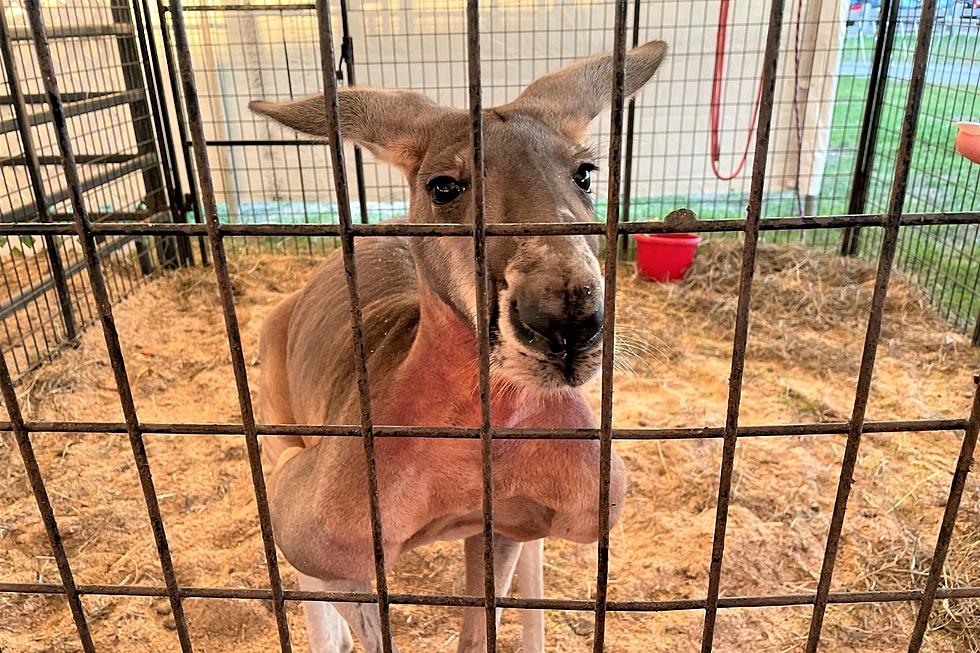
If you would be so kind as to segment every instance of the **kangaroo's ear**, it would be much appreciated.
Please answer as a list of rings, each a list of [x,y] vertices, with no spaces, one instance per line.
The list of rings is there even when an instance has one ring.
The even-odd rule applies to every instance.
[[[589,123],[602,111],[610,107],[613,79],[613,56],[607,53],[575,62],[555,72],[545,75],[529,85],[516,100],[497,109],[531,114],[564,134],[572,140],[579,142],[585,138]],[[662,41],[652,41],[627,52],[625,64],[625,92],[627,97],[635,93],[653,76],[665,57],[668,45]]]
[[[384,90],[365,88],[345,88],[338,91],[341,136],[368,149],[380,159],[410,171],[417,165],[428,139],[428,125],[434,124],[442,113],[452,110],[441,107],[422,94],[410,91]],[[252,111],[266,116],[285,126],[305,134],[327,138],[326,105],[323,93],[285,102],[253,101],[248,106]]]

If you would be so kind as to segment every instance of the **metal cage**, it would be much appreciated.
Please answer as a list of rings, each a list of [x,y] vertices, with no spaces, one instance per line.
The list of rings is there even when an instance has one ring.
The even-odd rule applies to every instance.
[[[593,651],[604,650],[606,615],[611,611],[704,611],[701,651],[711,652],[719,609],[813,605],[806,651],[817,651],[827,605],[906,601],[920,604],[908,650],[919,651],[936,598],[980,598],[980,587],[941,587],[943,567],[980,430],[980,391],[975,395],[971,416],[936,420],[870,421],[865,419],[889,282],[899,256],[902,231],[925,234],[929,228],[976,229],[978,212],[905,211],[938,1],[924,0],[910,71],[910,78],[887,201],[879,212],[866,212],[865,200],[852,200],[851,214],[764,218],[765,186],[785,3],[772,2],[766,32],[759,118],[745,219],[700,219],[689,211],[675,211],[663,221],[627,221],[622,185],[632,172],[620,166],[636,107],[624,99],[624,66],[630,11],[628,0],[615,0],[614,79],[609,130],[607,197],[605,223],[507,225],[484,222],[482,175],[474,175],[473,194],[477,211],[474,225],[368,224],[355,220],[338,125],[336,55],[329,1],[316,0],[319,53],[331,137],[329,147],[338,219],[337,224],[230,224],[220,219],[207,137],[181,0],[159,7],[172,26],[173,43],[163,43],[167,56],[173,53],[185,105],[176,107],[182,132],[194,154],[182,164],[198,178],[185,197],[180,188],[177,148],[165,142],[154,146],[164,161],[162,186],[171,211],[180,208],[181,217],[162,222],[105,220],[91,206],[82,169],[86,164],[67,128],[73,104],[60,90],[52,55],[53,32],[47,28],[38,0],[28,0],[26,7],[55,137],[70,211],[50,216],[45,208],[55,200],[36,197],[41,222],[4,218],[0,231],[5,237],[75,238],[105,339],[124,417],[124,422],[26,422],[21,413],[9,362],[0,357],[0,387],[10,417],[0,428],[15,435],[60,574],[61,583],[0,584],[1,592],[65,595],[84,651],[95,651],[82,595],[152,596],[169,598],[182,651],[194,648],[182,607],[184,599],[199,597],[272,600],[282,651],[291,651],[285,601],[378,602],[386,651],[391,651],[389,605],[397,604],[485,608],[489,650],[496,650],[495,609],[501,607],[594,611]],[[597,234],[610,246],[626,234],[679,232],[742,233],[744,238],[725,427],[615,429],[612,424],[613,328],[603,331],[601,427],[569,430],[498,429],[491,427],[488,315],[485,248],[486,239],[504,235]],[[847,422],[745,426],[739,420],[756,253],[763,235],[793,231],[804,234],[829,227],[847,231],[846,248],[857,251],[857,229],[878,228],[878,267],[851,417]],[[464,236],[472,239],[477,281],[481,424],[477,429],[376,428],[372,421],[354,252],[356,239],[383,235]],[[345,263],[362,418],[360,424],[313,426],[256,424],[227,260],[230,238],[337,237]],[[190,261],[193,239],[206,240],[219,291],[240,405],[240,423],[144,423],[137,413],[113,316],[113,292],[105,266],[106,243],[118,238],[133,243],[152,237]],[[494,595],[491,442],[510,438],[596,439],[601,443],[598,562],[593,600],[517,599]],[[608,600],[610,455],[614,439],[719,439],[723,441],[709,581],[702,596],[679,600]],[[847,439],[819,582],[814,593],[729,597],[719,596],[736,446],[743,437],[846,434]],[[387,589],[374,453],[375,437],[477,438],[481,441],[486,578],[484,596],[393,594]],[[282,588],[257,440],[262,433],[362,438],[368,471],[376,568],[376,591],[366,594],[302,592]],[[834,566],[863,433],[962,430],[962,443],[927,579],[921,589],[903,591],[831,592]],[[269,589],[224,589],[178,585],[142,436],[153,433],[242,435],[245,439],[269,576]],[[163,586],[76,585],[31,441],[32,433],[104,432],[128,434],[165,582]],[[466,2],[466,56],[474,170],[483,170],[479,1]],[[614,321],[619,247],[607,246],[604,265],[606,320]],[[900,3],[884,0],[881,25],[894,25]],[[150,88],[161,95],[165,86],[158,68],[150,66]],[[37,170],[40,161],[24,144],[27,163]],[[349,42],[343,39],[347,66],[351,65]],[[9,50],[10,32],[5,30],[0,40]],[[135,7],[141,17],[148,8],[144,0]],[[14,102],[22,111],[25,101],[22,93]],[[186,218],[191,212],[202,220],[197,224]]]

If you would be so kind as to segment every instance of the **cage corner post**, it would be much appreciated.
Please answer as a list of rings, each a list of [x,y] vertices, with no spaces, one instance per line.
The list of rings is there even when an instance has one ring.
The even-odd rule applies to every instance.
[[[186,224],[188,220],[188,212],[177,162],[173,127],[163,82],[162,68],[153,27],[153,18],[148,0],[131,0],[134,19],[144,64],[150,107],[157,136],[158,149],[164,175],[167,194],[167,204],[172,222]],[[182,266],[194,265],[194,258],[189,235],[184,234],[174,236],[178,257],[176,263]]]
[[[187,132],[187,122],[183,107],[179,75],[179,67],[175,58],[170,28],[166,19],[171,10],[165,0],[156,0],[157,15],[160,21],[161,47],[164,53],[165,65],[168,74],[169,88],[177,131],[177,143],[182,154],[183,169],[187,183],[187,194],[181,198],[181,211],[186,220],[187,214],[193,214],[195,224],[204,224],[204,213],[195,179],[196,171],[191,150],[191,140]],[[200,233],[197,238],[200,259],[203,266],[209,265],[209,249],[206,235]],[[174,172],[175,178],[180,179],[180,171],[175,168]],[[152,20],[147,23],[152,30]],[[161,93],[166,104],[165,94]],[[176,166],[176,157],[173,164]],[[171,142],[173,138],[171,130]]]
[[[129,29],[119,30],[115,37],[125,90],[135,95],[127,103],[137,152],[139,156],[148,157],[148,163],[141,169],[145,191],[144,200],[148,218],[153,220],[158,212],[164,210],[172,194],[169,184],[169,179],[165,179],[156,148],[156,137],[153,124],[154,118],[147,97],[144,85],[143,70],[146,63],[140,54],[132,11],[136,10],[135,6],[131,7],[129,0],[109,0],[110,14],[114,25],[126,25]],[[159,264],[166,268],[174,267],[178,261],[175,243],[172,237],[156,238],[155,245]],[[143,237],[136,237],[134,241],[142,274],[149,275],[154,271],[154,262]]]
[[[262,466],[257,427],[250,391],[243,345],[218,209],[206,140],[202,112],[183,9],[181,0],[173,0],[170,4],[175,49],[198,181],[212,263],[219,295],[237,394],[241,421],[241,432],[244,436],[253,492],[260,524],[260,530],[280,648],[283,653],[291,653],[292,647],[285,605],[285,597],[274,539],[267,487]]]
[[[874,286],[846,443],[841,465],[837,490],[816,592],[805,649],[806,653],[818,653],[848,502],[856,468],[866,417],[889,284],[894,265],[911,168],[912,156],[926,79],[926,72],[938,0],[923,0],[902,125],[898,145],[887,212],[883,220],[884,232],[880,248]],[[897,17],[897,0],[890,10]]]
[[[631,97],[628,102],[626,125],[626,142],[624,159],[622,205],[622,222],[629,222],[632,216],[634,184],[633,174],[635,164],[634,160],[636,108],[636,97]],[[635,48],[639,46],[639,38],[641,7],[641,0],[633,0],[632,32],[631,47]],[[629,234],[621,234],[621,254],[624,258],[629,255],[630,239]]]
[[[881,5],[866,97],[851,183],[848,211],[850,215],[859,215],[865,212],[874,167],[878,136],[888,80],[888,73],[894,46],[898,13],[901,0],[881,0]],[[856,256],[860,250],[861,226],[846,226],[842,232],[840,250],[841,256]]]
[[[594,606],[593,653],[602,653],[605,649],[606,628],[608,609],[610,526],[611,507],[610,503],[613,429],[613,412],[616,300],[620,226],[620,198],[623,167],[624,124],[626,84],[627,18],[628,0],[615,0],[614,39],[610,96],[610,129],[608,157],[607,213],[605,223],[604,295],[603,300],[604,327],[602,331],[601,384],[599,430],[599,484],[597,501],[599,538],[597,542],[596,589]]]

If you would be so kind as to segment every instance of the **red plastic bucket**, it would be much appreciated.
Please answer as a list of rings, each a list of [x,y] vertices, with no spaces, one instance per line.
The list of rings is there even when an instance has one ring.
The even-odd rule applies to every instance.
[[[636,269],[640,276],[657,281],[674,281],[682,279],[692,264],[698,247],[702,241],[701,237],[693,233],[674,233],[670,234],[637,234],[633,236],[637,242]]]

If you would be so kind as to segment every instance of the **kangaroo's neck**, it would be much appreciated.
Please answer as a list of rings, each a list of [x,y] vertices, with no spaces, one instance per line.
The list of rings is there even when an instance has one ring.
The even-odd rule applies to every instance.
[[[408,425],[478,426],[480,418],[479,381],[476,334],[470,323],[442,301],[430,287],[420,280],[419,287],[420,318],[415,339],[407,356],[397,372],[388,404],[382,410],[386,422]],[[493,422],[504,427],[515,420],[525,404],[525,391],[506,390],[496,382],[493,394]]]

